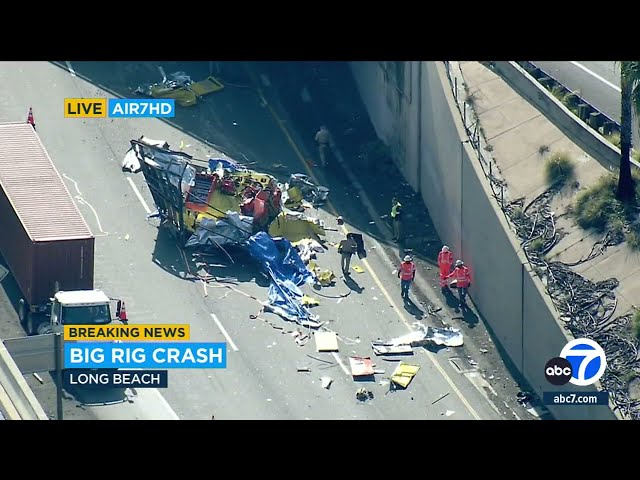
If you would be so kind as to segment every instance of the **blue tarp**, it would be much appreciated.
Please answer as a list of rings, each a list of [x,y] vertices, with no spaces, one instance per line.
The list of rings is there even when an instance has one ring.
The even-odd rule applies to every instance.
[[[298,287],[305,283],[313,283],[314,275],[306,268],[297,251],[286,238],[273,238],[264,232],[260,232],[249,238],[248,243],[249,251],[253,258],[261,263],[271,278],[268,300],[268,305],[272,307],[274,312],[289,320],[301,323],[315,322],[315,318],[306,307],[300,303],[303,294]]]
[[[234,161],[220,158],[210,158],[208,161],[209,169],[214,172],[218,167],[219,162],[224,169],[232,172],[239,171],[246,171],[247,169]]]

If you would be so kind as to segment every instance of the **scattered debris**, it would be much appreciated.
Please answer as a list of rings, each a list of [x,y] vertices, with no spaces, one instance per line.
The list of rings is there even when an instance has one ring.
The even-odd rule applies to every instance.
[[[488,350],[484,349],[480,349],[480,352],[484,354],[488,353]]]
[[[440,396],[431,403],[431,405],[433,405],[441,400],[445,398],[449,395],[449,392],[446,392],[446,393]]]
[[[396,368],[390,379],[393,383],[406,389],[420,369],[420,366],[408,364],[403,362],[401,362]]]
[[[338,216],[337,219],[337,224],[339,225],[343,225],[344,223],[343,217],[342,216]]]
[[[323,377],[320,379],[322,383],[322,387],[326,389],[329,389],[333,381],[330,377]]]
[[[373,376],[374,374],[373,361],[368,357],[358,357],[350,356],[349,359],[352,376],[356,377],[363,376]]]
[[[311,371],[309,367],[297,367],[297,372],[309,372]]]
[[[384,379],[379,382],[379,385],[384,386],[388,386],[390,384],[389,380],[385,379]]]
[[[376,355],[391,355],[395,354],[399,355],[404,354],[413,354],[413,348],[409,345],[393,345],[381,343],[377,343],[373,342],[372,345],[373,350]],[[389,359],[383,359],[389,361]]]
[[[429,344],[442,345],[449,347],[463,346],[463,337],[461,332],[457,329],[449,328],[426,327],[417,321],[416,323],[421,330],[412,332],[406,335],[393,339],[388,342],[372,342],[372,347],[376,355],[397,354],[409,354],[413,353],[412,347],[428,346]]]
[[[524,392],[520,391],[517,395],[517,401],[522,405],[529,403],[533,398],[533,396],[528,392]]]
[[[33,376],[38,380],[40,384],[44,384],[44,380],[37,374],[39,373],[33,373]]]
[[[328,364],[333,364],[333,362],[323,359],[315,357],[311,355],[307,354],[307,358],[308,357],[317,361],[322,362]]]
[[[356,391],[356,398],[360,401],[365,401],[369,399],[373,399],[374,397],[373,393],[365,388],[364,387],[360,388]]]
[[[301,302],[302,305],[309,306],[315,306],[319,305],[319,300],[316,299],[308,296],[307,295],[303,295]]]
[[[124,240],[127,241],[130,239],[130,235],[128,234],[127,233],[124,237]]]
[[[363,268],[357,265],[353,266],[352,265],[352,269],[358,273],[363,273],[366,271]]]
[[[445,413],[446,416],[448,417],[456,413],[454,412],[456,411],[449,410],[448,409]]]
[[[315,332],[314,336],[316,344],[316,350],[319,352],[336,352],[339,350],[337,334],[334,332]]]

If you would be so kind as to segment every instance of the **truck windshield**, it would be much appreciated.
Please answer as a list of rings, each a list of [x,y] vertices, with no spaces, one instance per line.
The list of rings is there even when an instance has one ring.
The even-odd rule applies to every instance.
[[[109,307],[108,305],[99,305],[95,306],[62,306],[62,324],[71,325],[82,325],[103,324],[107,324],[111,322]]]

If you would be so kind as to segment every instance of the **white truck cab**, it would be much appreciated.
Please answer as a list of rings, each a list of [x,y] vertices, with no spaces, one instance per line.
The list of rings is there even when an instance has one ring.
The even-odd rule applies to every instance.
[[[40,334],[62,332],[64,325],[108,325],[114,320],[120,320],[121,300],[109,298],[102,290],[80,290],[78,291],[58,291],[51,300],[50,321],[41,325],[38,329]]]

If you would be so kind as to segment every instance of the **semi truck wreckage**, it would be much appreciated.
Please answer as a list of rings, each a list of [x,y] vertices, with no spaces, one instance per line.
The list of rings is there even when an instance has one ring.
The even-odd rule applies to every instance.
[[[161,227],[169,228],[180,249],[203,253],[217,249],[222,250],[232,263],[234,258],[226,250],[240,248],[258,262],[270,280],[268,299],[263,304],[265,311],[270,311],[289,321],[313,328],[321,325],[302,301],[304,296],[300,289],[303,284],[321,283],[318,272],[306,266],[294,244],[304,239],[321,239],[325,234],[325,227],[322,221],[303,214],[304,206],[318,206],[328,197],[329,189],[312,184],[306,175],[293,174],[287,183],[281,184],[271,175],[257,172],[226,158],[197,159],[184,152],[171,150],[167,142],[148,139],[143,136],[130,142],[131,146],[122,163],[122,171],[142,172],[158,210],[147,218],[158,217]]]

